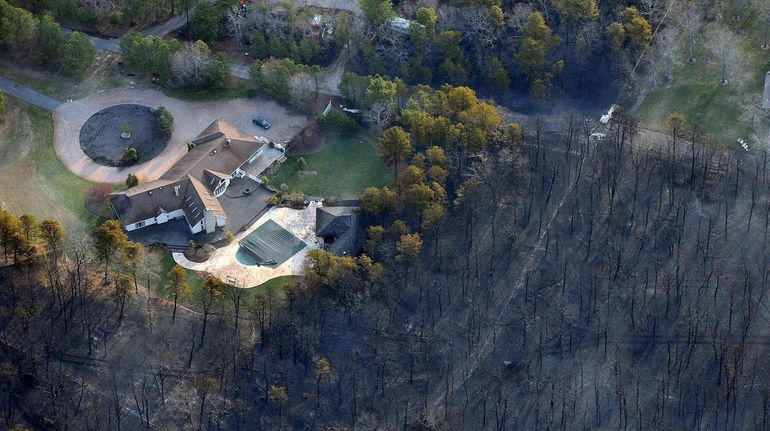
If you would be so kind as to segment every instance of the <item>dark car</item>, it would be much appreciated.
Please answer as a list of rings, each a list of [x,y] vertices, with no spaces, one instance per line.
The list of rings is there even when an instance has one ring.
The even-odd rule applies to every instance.
[[[252,119],[253,124],[261,127],[264,129],[269,129],[271,125],[269,121],[268,122],[265,118],[258,116],[257,116]]]

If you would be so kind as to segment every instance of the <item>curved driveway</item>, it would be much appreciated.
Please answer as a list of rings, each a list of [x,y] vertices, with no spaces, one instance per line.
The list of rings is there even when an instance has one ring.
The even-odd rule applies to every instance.
[[[77,175],[90,181],[115,184],[123,183],[129,173],[135,174],[141,182],[151,181],[160,177],[187,152],[187,143],[213,121],[220,118],[244,133],[251,135],[264,136],[276,142],[283,142],[302,129],[308,120],[305,116],[289,110],[273,101],[257,98],[199,102],[188,102],[169,97],[156,90],[119,88],[103,91],[79,100],[60,104],[53,111],[55,126],[54,148],[58,157],[67,168]],[[93,161],[81,150],[79,136],[81,127],[90,116],[103,109],[118,104],[139,104],[154,108],[165,106],[174,117],[174,129],[168,146],[155,158],[142,164],[124,168],[103,166]],[[257,113],[267,118],[274,124],[269,130],[263,130],[251,124],[251,118]]]

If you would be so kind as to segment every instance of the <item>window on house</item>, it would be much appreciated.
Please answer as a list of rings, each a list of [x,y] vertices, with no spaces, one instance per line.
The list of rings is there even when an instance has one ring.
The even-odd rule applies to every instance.
[[[143,221],[139,222],[138,221],[135,225],[136,228],[140,228],[145,226],[145,222]]]

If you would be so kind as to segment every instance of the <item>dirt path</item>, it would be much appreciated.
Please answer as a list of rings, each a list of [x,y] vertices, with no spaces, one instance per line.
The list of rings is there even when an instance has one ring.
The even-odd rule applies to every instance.
[[[137,175],[142,182],[159,178],[187,152],[187,143],[214,120],[221,119],[247,134],[261,135],[277,142],[283,142],[301,130],[308,120],[305,116],[289,110],[273,101],[258,98],[197,102],[190,102],[178,100],[151,89],[140,89],[120,88],[101,92],[76,101],[63,103],[54,110],[55,131],[54,146],[58,157],[67,168],[77,175],[90,181],[117,184],[123,183],[129,172]],[[81,127],[90,116],[103,109],[118,104],[138,104],[154,108],[165,106],[174,117],[174,128],[170,142],[160,155],[145,163],[127,168],[110,167],[97,164],[85,155],[80,147],[79,136]],[[259,129],[250,122],[255,113],[265,116],[274,124],[269,130]]]

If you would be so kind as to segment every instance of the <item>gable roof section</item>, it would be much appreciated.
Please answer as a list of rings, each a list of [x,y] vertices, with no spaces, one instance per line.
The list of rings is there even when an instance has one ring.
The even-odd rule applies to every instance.
[[[348,254],[352,255],[357,254],[361,247],[363,240],[359,218],[358,207],[318,207],[316,210],[316,236],[321,237],[326,237],[330,236],[334,237],[334,241],[325,246],[328,250],[337,255]]]
[[[193,226],[202,220],[207,209],[219,216],[225,216],[225,212],[217,198],[211,193],[220,180],[228,178],[265,144],[252,137],[244,135],[225,123],[217,120],[207,127],[191,142],[194,146],[170,169],[158,180],[145,183],[113,195],[110,200],[123,226],[156,217],[162,213],[166,213],[180,209],[184,211],[188,223]]]
[[[340,236],[346,232],[351,228],[354,208],[350,207],[318,207],[316,210],[316,235],[321,237],[326,236]]]
[[[240,167],[253,155],[262,148],[265,144],[252,137],[248,137],[237,131],[227,124],[217,120],[208,127],[195,139],[191,143],[195,145],[170,169],[162,176],[160,180],[177,181],[189,175],[200,180],[208,186],[209,182],[204,174],[216,173],[222,176],[228,177]]]
[[[225,212],[214,195],[207,190],[205,186],[193,177],[188,177],[180,181],[171,183],[153,182],[147,184],[156,183],[157,187],[132,193],[121,193],[113,195],[110,200],[122,224],[127,225],[156,217],[162,213],[167,213],[175,210],[182,209],[188,222],[192,226],[199,222],[203,219],[205,210],[211,210],[215,215],[224,216]]]

